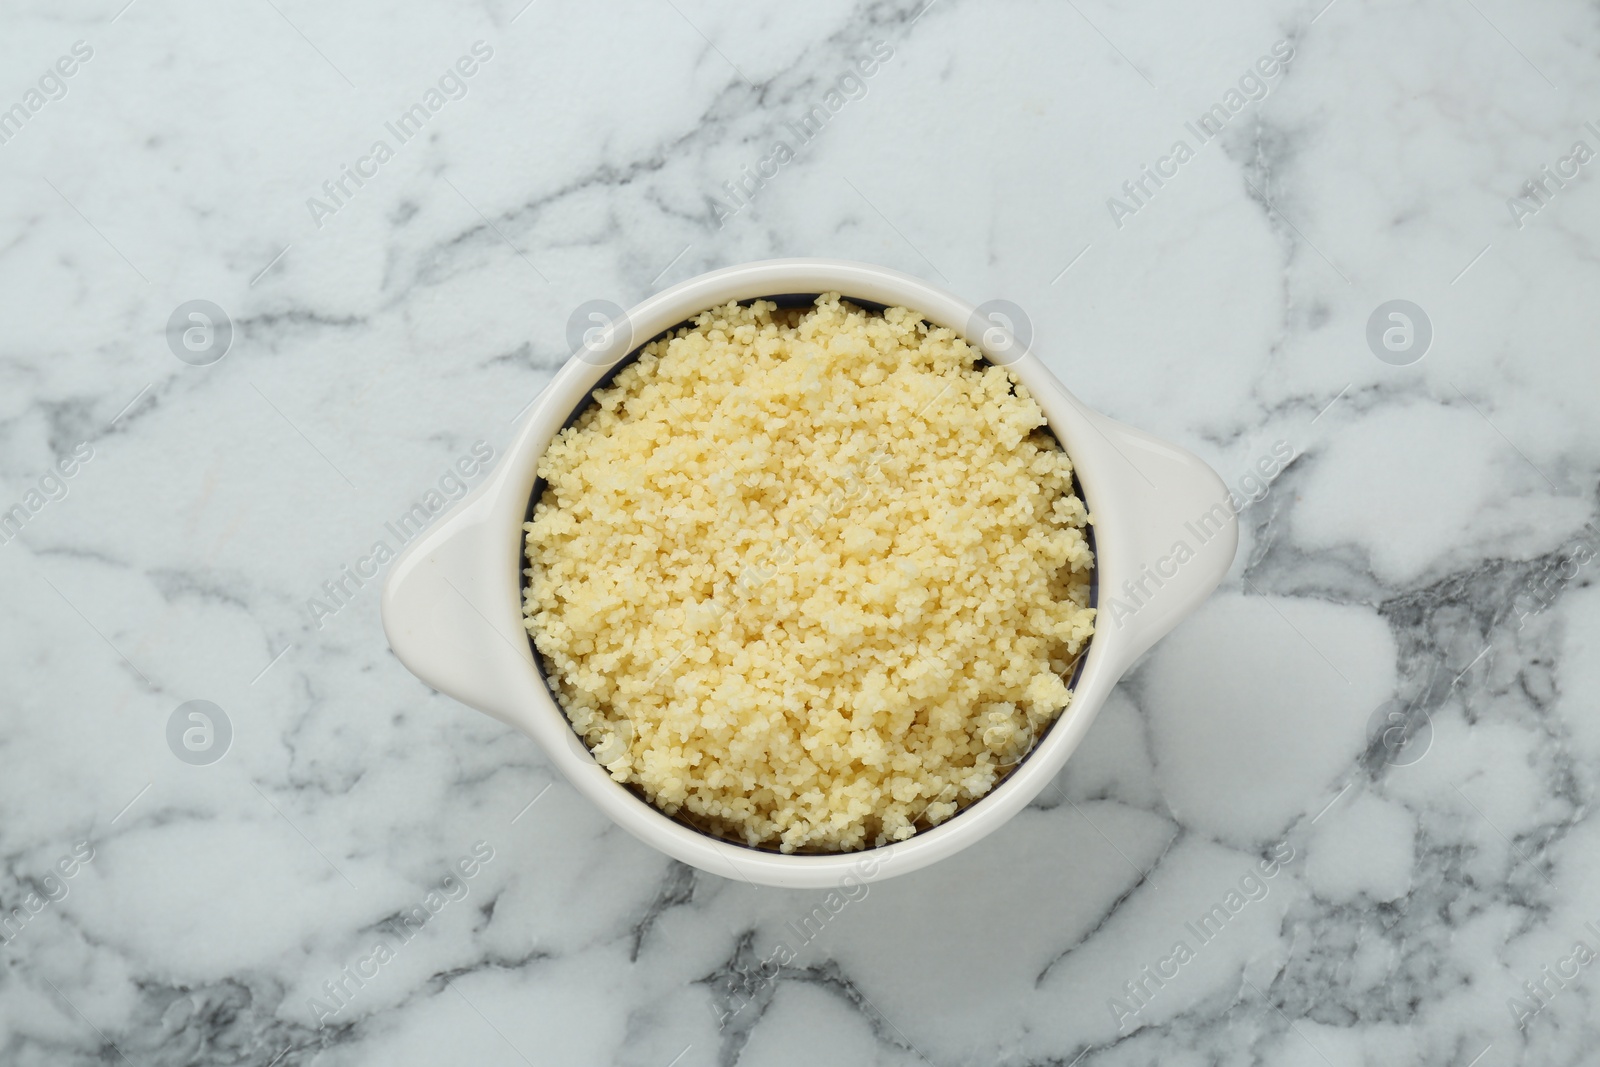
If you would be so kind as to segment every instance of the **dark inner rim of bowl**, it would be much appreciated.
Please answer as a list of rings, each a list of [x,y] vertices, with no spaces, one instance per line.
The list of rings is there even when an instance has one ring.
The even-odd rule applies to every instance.
[[[634,783],[618,783],[655,814],[670,818],[704,835],[747,850],[778,855],[855,855],[890,845],[872,845],[853,850],[802,849],[787,853],[772,845],[752,845],[723,833],[716,827],[682,810],[676,815],[667,815]],[[592,403],[594,393],[608,386],[625,367],[636,360],[645,347],[693,323],[686,319],[636,346],[630,353],[607,370],[564,422],[562,429],[572,426]],[[938,825],[945,825],[973,809],[1008,780],[1040,747],[1065,714],[1060,713],[1046,725],[1027,752],[1000,775],[992,790]],[[527,635],[540,678],[558,709],[562,707],[554,685],[550,682],[550,668],[543,654],[538,651],[531,632]],[[781,308],[810,307],[820,293],[783,294],[741,301],[745,305],[757,299],[771,300]],[[1093,524],[1086,525],[1087,539],[1095,560],[1090,576],[1089,607],[1098,608],[1099,558]],[[525,537],[518,537],[519,605],[525,604],[528,581]],[[1093,636],[1077,657],[1068,686],[1075,694],[1093,642]],[[548,483],[536,477],[525,512],[524,521],[529,523]],[[842,296],[844,301],[866,310],[882,313],[890,305]],[[1073,490],[1087,504],[1074,467]],[[563,718],[587,750],[587,744],[562,710]],[[1045,431],[1055,435],[1046,425]]]

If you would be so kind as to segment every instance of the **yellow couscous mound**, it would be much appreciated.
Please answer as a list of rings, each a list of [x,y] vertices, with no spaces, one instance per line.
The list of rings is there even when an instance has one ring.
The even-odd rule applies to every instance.
[[[836,852],[902,840],[987,793],[1071,699],[1063,677],[1093,632],[1086,508],[1072,490],[1071,465],[1027,390],[949,329],[932,327],[908,309],[866,312],[825,293],[811,309],[780,311],[770,301],[716,308],[645,349],[549,447],[537,470],[548,484],[526,529],[526,622],[569,719],[616,781],[637,785],[661,809],[753,845]]]

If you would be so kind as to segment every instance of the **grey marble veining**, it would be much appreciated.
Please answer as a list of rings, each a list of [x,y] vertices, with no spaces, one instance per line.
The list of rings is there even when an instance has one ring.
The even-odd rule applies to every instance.
[[[1226,7],[948,0],[746,7],[665,0],[416,4],[117,0],[12,5],[0,36],[0,522],[0,658],[8,682],[0,729],[0,1064],[319,1064],[984,1064],[1563,1065],[1595,1062],[1600,916],[1600,591],[1600,466],[1595,154],[1600,153],[1600,21],[1592,4],[1239,2]],[[1082,400],[1206,457],[1243,502],[1239,558],[1217,595],[1130,672],[1057,782],[998,834],[935,867],[836,897],[726,882],[663,858],[614,828],[555,775],[533,743],[423,687],[388,652],[376,611],[384,563],[414,534],[405,517],[481,478],[567,352],[566,319],[586,299],[628,303],[714,266],[792,254],[867,259],[1026,309],[1045,360]],[[1369,318],[1392,299],[1420,306],[1432,337],[1422,358],[1369,345]],[[232,330],[225,355],[203,327],[181,359],[168,322],[189,301],[210,301]]]

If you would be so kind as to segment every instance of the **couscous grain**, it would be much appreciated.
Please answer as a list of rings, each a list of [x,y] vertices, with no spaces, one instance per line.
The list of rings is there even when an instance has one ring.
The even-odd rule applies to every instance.
[[[645,349],[546,450],[537,470],[547,485],[526,528],[525,621],[567,716],[615,780],[637,786],[660,809],[748,843],[794,850],[850,850],[904,839],[986,794],[1071,699],[1064,678],[1091,635],[1089,516],[1073,489],[1071,464],[1026,388],[955,334],[901,308],[867,312],[826,293],[810,309],[784,311],[765,301],[715,308]]]

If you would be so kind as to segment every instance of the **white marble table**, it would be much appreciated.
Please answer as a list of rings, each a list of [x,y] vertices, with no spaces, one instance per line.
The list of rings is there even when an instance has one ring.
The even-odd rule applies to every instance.
[[[1001,3],[738,5],[675,0],[313,4],[304,0],[33,2],[1,14],[0,509],[12,509],[0,543],[0,902],[13,914],[0,947],[0,1062],[9,1065],[784,1064],[1547,1065],[1596,1063],[1600,936],[1600,628],[1596,326],[1600,35],[1592,4],[1469,2]],[[797,936],[816,894],[753,889],[677,866],[613,828],[553,773],[530,741],[419,685],[388,653],[377,615],[379,543],[398,548],[412,507],[476,481],[565,353],[568,314],[590,298],[623,304],[714,266],[789,254],[872,260],[1026,309],[1048,363],[1089,404],[1193,448],[1248,497],[1237,564],[1212,600],[1132,671],[1052,790],[979,848],[871,891]],[[804,943],[775,977],[753,970],[781,937]],[[183,333],[191,300],[212,303],[213,332]],[[1392,299],[1416,305],[1407,322],[1369,319]]]

